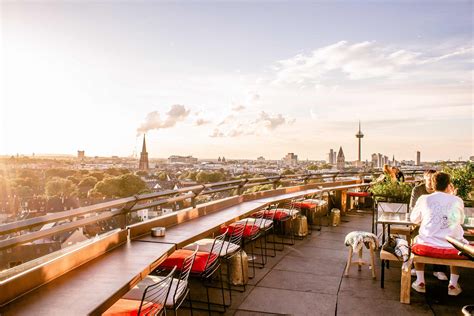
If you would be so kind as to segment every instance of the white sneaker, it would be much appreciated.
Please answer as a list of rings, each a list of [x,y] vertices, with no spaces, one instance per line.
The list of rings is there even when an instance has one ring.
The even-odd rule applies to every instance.
[[[426,293],[426,291],[425,284],[421,282],[422,283],[417,284],[416,281],[412,283],[412,288],[416,291],[420,293]]]
[[[416,276],[416,271],[413,267],[413,269],[411,269],[411,276]]]
[[[456,296],[460,294],[462,291],[461,287],[457,283],[456,286],[454,286],[450,284],[448,287],[448,295],[452,296]]]
[[[445,273],[443,272],[433,272],[433,275],[439,280],[443,281],[447,281],[448,279]]]

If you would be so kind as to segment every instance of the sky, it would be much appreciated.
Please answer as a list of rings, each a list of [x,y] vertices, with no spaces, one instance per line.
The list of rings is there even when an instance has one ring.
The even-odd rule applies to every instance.
[[[192,155],[199,158],[255,158],[279,159],[289,152],[294,152],[302,159],[325,160],[330,149],[343,148],[347,160],[357,160],[357,142],[355,135],[360,119],[364,136],[362,143],[362,160],[369,159],[372,153],[383,153],[390,157],[414,160],[419,149],[423,161],[465,159],[474,154],[473,69],[474,62],[472,1],[254,1],[173,2],[153,1],[1,1],[0,9],[0,155],[46,153],[75,155],[77,150],[85,150],[87,156],[130,156],[140,152],[143,133],[146,133],[149,157],[166,158],[171,155]]]

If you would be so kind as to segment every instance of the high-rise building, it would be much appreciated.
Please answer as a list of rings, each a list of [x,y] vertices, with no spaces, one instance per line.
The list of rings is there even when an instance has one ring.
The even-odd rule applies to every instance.
[[[85,151],[83,150],[78,150],[77,152],[77,156],[78,160],[84,160],[85,156]]]
[[[337,155],[337,169],[342,170],[345,168],[345,157],[341,146],[340,148]]]
[[[358,140],[358,160],[360,163],[361,159],[361,140],[364,136],[364,135],[361,131],[361,125],[359,120],[359,129],[356,135],[355,135]]]
[[[378,161],[378,155],[375,153],[374,152],[371,156],[372,167],[377,167],[379,166]]]
[[[416,164],[418,166],[422,165],[421,164],[421,155],[420,151],[417,151]]]
[[[334,164],[334,150],[332,149],[330,149],[330,151],[328,155],[328,163],[330,164]]]
[[[145,135],[144,133],[143,139],[142,152],[141,150],[139,165],[139,170],[142,170],[147,171],[149,168],[148,154],[146,150],[146,144]]]
[[[298,162],[298,156],[293,153],[289,153],[282,159],[285,164],[291,166],[296,166]]]
[[[378,166],[376,167],[381,168],[382,168],[384,163],[383,159],[383,155],[380,153],[376,154],[378,155]]]

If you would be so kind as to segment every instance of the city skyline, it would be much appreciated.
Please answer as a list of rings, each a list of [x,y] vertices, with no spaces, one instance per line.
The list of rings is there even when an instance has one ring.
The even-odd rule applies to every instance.
[[[362,161],[369,160],[372,153],[382,152],[396,156],[398,160],[415,160],[417,150],[421,151],[423,161],[468,159],[473,153],[472,57],[472,2],[440,3],[357,3],[348,1],[343,3],[271,3],[186,4],[156,3],[131,5],[124,3],[33,3],[27,4],[1,3],[2,61],[0,125],[0,155],[59,153],[74,155],[78,149],[84,149],[89,156],[128,156],[139,152],[143,132],[147,132],[149,158],[166,158],[173,154],[209,158],[221,156],[254,159],[262,155],[267,159],[279,159],[288,152],[296,152],[301,159],[327,160],[327,149],[343,147],[347,161],[357,160],[357,143],[354,137],[358,120],[362,120],[364,133]],[[335,28],[331,26],[341,20],[346,22]]]

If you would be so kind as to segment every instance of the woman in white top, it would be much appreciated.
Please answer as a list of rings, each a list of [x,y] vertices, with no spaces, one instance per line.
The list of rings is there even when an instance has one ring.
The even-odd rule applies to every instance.
[[[468,243],[463,237],[464,207],[463,201],[453,193],[455,192],[448,174],[442,172],[438,172],[434,174],[432,179],[435,192],[428,195],[424,195],[419,198],[410,215],[410,220],[415,223],[420,224],[419,233],[412,248],[413,252],[417,253],[416,249],[421,249],[427,252],[419,255],[425,255],[430,256],[429,251],[435,251],[439,257],[443,255],[452,256],[457,256],[457,250],[446,240],[446,236],[450,236]],[[448,289],[448,295],[458,295],[462,291],[458,283],[459,275],[459,269],[455,267],[451,266],[451,274]],[[424,268],[424,264],[419,263],[415,263],[417,279],[411,286],[418,292],[425,293]]]

